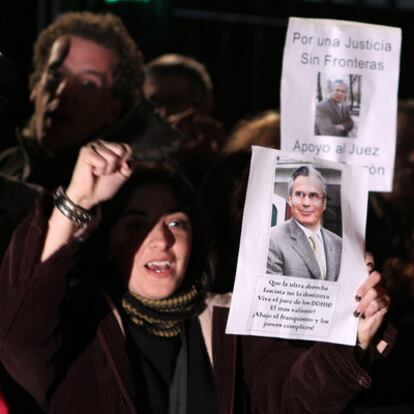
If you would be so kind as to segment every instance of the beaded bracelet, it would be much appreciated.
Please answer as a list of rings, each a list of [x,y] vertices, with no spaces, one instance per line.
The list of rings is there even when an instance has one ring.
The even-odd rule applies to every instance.
[[[69,199],[64,190],[62,186],[59,186],[53,195],[54,204],[57,209],[70,220],[80,225],[88,224],[92,219],[92,215],[85,209],[75,204]]]

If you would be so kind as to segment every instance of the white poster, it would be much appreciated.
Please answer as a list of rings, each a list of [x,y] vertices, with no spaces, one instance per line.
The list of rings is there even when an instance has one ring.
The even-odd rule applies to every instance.
[[[235,284],[226,333],[300,339],[355,345],[358,319],[352,315],[357,305],[354,298],[357,289],[367,276],[364,260],[364,240],[367,197],[368,171],[362,167],[345,165],[304,155],[257,147],[253,147],[252,158],[245,204]]]
[[[315,19],[290,18],[285,42],[281,86],[281,146],[282,150],[308,154],[326,159],[367,167],[369,174],[369,191],[392,191],[392,184],[395,150],[397,102],[401,38],[401,32],[399,28],[344,21]]]

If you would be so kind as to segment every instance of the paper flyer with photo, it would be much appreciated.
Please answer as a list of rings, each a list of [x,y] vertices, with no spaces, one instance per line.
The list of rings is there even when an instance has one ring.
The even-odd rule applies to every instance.
[[[226,332],[232,334],[252,335],[310,340],[355,345],[358,321],[353,315],[356,305],[354,293],[367,276],[364,260],[364,240],[369,174],[366,168],[336,163],[315,157],[258,147],[253,148],[243,219],[235,284]]]
[[[281,84],[281,150],[297,152],[335,161],[368,167],[369,175],[369,191],[391,191],[394,165],[399,72],[401,41],[401,32],[399,28],[345,21],[316,19],[290,18],[285,43]]]

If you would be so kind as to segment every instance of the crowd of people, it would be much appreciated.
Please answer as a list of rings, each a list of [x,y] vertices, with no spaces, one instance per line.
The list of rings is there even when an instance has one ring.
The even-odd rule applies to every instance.
[[[145,64],[144,57],[119,16],[76,12],[65,13],[43,30],[34,44],[33,69],[29,82],[33,114],[25,126],[16,130],[16,145],[0,152],[0,413],[71,413],[76,412],[172,414],[199,413],[335,413],[390,404],[411,409],[408,386],[404,390],[407,401],[390,401],[367,390],[371,382],[378,395],[388,384],[383,377],[392,371],[386,361],[402,363],[392,356],[396,330],[385,316],[388,311],[409,341],[414,290],[411,184],[414,176],[410,122],[414,112],[412,101],[400,106],[394,193],[371,197],[367,231],[367,245],[383,275],[373,269],[372,255],[367,255],[367,276],[355,294],[355,316],[358,320],[358,338],[355,347],[328,343],[228,335],[224,333],[234,280],[252,144],[280,148],[280,115],[274,109],[247,116],[229,132],[214,116],[214,84],[204,64],[188,56],[168,53]],[[321,236],[328,230],[321,229],[322,214],[326,206],[322,176],[309,168],[294,177],[288,203],[293,207],[319,193],[320,209],[317,230]],[[4,80],[14,69],[0,54],[0,75]],[[329,275],[330,266],[326,258],[316,273]],[[302,182],[311,183],[317,190],[299,188]],[[342,134],[353,126],[335,127]],[[302,221],[298,212],[300,226],[308,227],[305,217]],[[335,242],[340,252],[342,243],[336,235]],[[337,271],[327,278],[336,280]],[[345,86],[338,81],[335,89]],[[336,89],[331,96],[341,95]]]

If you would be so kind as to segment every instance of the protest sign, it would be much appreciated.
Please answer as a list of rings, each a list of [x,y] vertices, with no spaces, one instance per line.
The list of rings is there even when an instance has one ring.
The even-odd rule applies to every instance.
[[[345,165],[309,156],[258,147],[253,147],[252,158],[245,204],[234,292],[226,333],[313,340],[355,345],[358,320],[353,315],[356,305],[354,298],[357,288],[367,276],[364,260],[364,239],[367,197],[368,171],[362,167]],[[314,234],[318,239],[314,240],[310,238]]]
[[[395,147],[397,101],[401,37],[401,30],[398,28],[344,21],[315,19],[290,18],[287,32],[284,53],[281,86],[281,150],[297,152],[335,161],[368,167],[369,175],[369,191],[391,191],[392,187]]]

